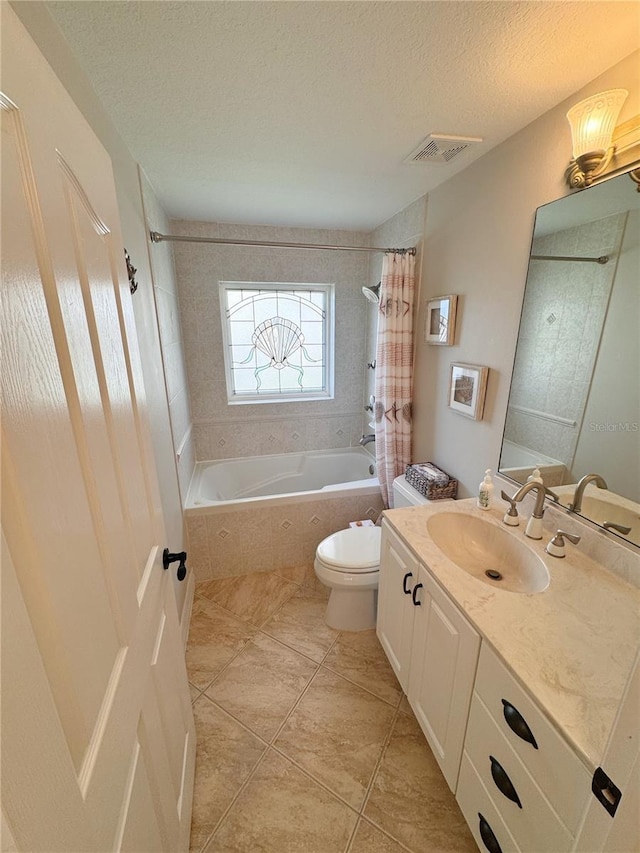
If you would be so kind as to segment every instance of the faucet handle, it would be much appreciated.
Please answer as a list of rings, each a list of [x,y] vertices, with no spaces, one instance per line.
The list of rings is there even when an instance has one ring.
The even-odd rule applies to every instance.
[[[519,526],[519,518],[516,506],[516,501],[512,498],[502,489],[501,494],[502,499],[510,505],[508,510],[503,517],[503,524],[510,526]]]
[[[547,545],[545,549],[548,554],[555,557],[561,558],[565,558],[565,538],[574,544],[578,544],[581,538],[579,535],[572,534],[558,529],[555,535]]]

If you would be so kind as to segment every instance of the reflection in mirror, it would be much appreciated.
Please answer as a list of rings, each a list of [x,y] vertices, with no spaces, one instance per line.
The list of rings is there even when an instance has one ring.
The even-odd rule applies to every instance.
[[[557,492],[563,505],[572,505],[577,483],[587,474],[597,472],[606,481],[606,489],[591,481],[585,489],[579,513],[640,547],[640,194],[628,175],[624,174],[540,208],[537,212],[499,468],[501,473],[522,484],[538,468],[545,484]]]

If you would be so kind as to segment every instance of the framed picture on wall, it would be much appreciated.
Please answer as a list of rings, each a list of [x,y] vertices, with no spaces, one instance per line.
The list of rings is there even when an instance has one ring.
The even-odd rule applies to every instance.
[[[454,344],[457,303],[458,295],[449,295],[430,299],[427,303],[425,331],[425,341],[430,344],[451,346]]]
[[[481,420],[483,415],[489,368],[484,366],[461,363],[451,363],[451,370],[449,396],[449,407],[460,414],[475,420]]]

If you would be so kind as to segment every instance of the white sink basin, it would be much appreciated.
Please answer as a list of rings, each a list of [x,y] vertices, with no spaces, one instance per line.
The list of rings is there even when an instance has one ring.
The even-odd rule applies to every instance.
[[[550,583],[550,577],[544,562],[528,545],[506,530],[477,516],[450,512],[442,512],[432,515],[427,522],[428,532],[436,546],[459,567],[475,578],[497,589],[512,592],[530,594],[544,591]]]
[[[625,537],[636,544],[640,544],[640,513],[628,507],[595,496],[585,495],[582,501],[581,514],[598,524],[602,525],[606,522],[611,522],[632,529]]]

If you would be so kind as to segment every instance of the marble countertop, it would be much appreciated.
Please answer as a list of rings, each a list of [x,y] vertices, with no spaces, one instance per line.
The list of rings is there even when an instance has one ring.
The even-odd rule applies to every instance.
[[[640,591],[580,552],[580,546],[567,545],[567,556],[563,559],[550,557],[543,551],[549,537],[536,541],[524,537],[524,523],[514,529],[502,524],[503,508],[479,511],[473,499],[384,511],[384,518],[404,540],[512,672],[528,689],[550,720],[564,736],[591,771],[600,764],[640,641]],[[543,593],[521,594],[493,588],[468,574],[445,556],[429,537],[426,522],[429,516],[440,512],[470,513],[499,526],[525,542],[544,560],[551,577],[550,585]]]

